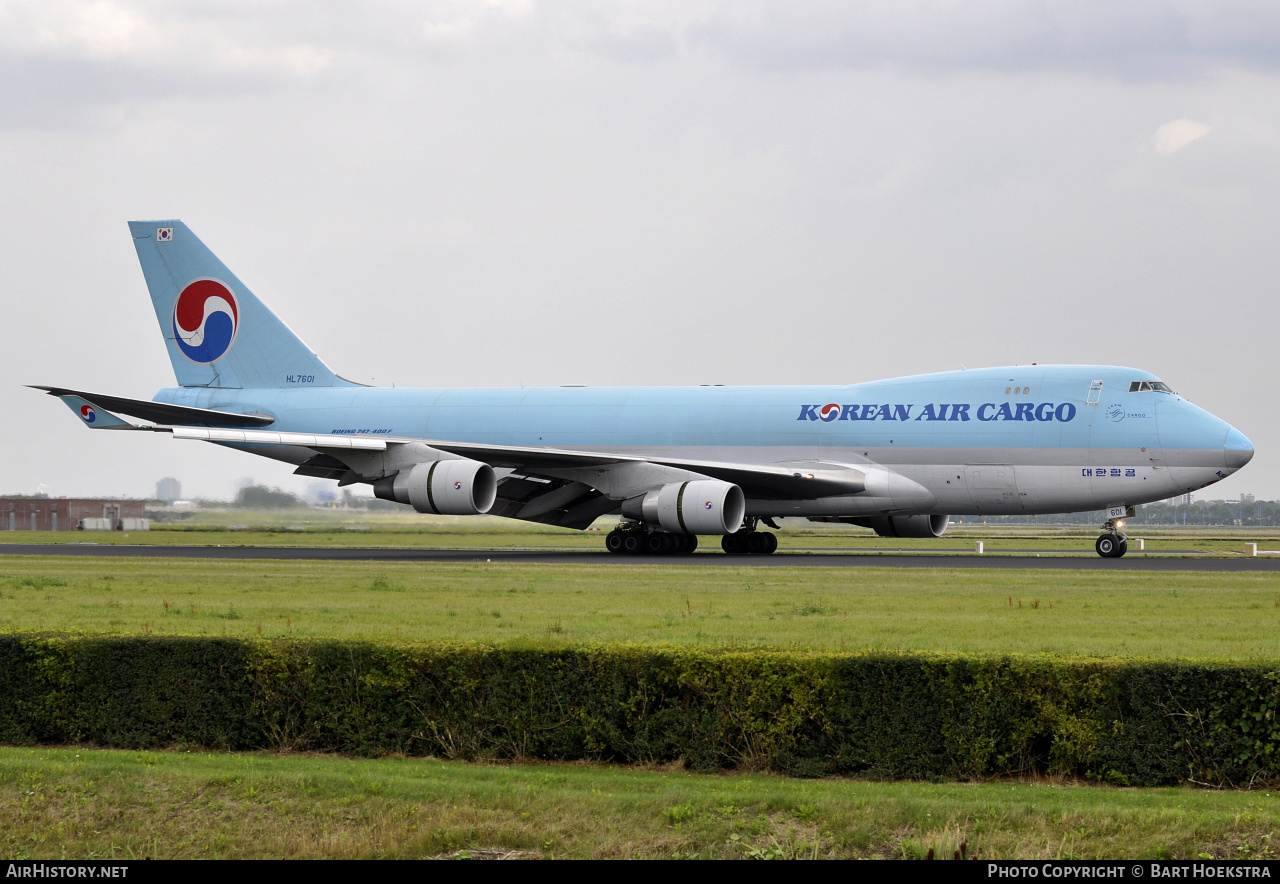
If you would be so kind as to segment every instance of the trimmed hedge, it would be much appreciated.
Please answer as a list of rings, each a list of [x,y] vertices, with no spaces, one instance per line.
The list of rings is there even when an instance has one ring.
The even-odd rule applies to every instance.
[[[1280,665],[1099,661],[1030,657],[978,657],[663,649],[617,646],[558,648],[448,644],[398,645],[343,641],[266,641],[186,637],[89,637],[0,635],[0,742],[12,744],[80,742],[135,748],[187,743],[222,749],[320,750],[369,755],[396,753],[477,759],[586,759],[654,763],[683,759],[690,767],[768,769],[798,775],[858,774],[880,778],[964,778],[1050,772],[1136,785],[1193,781],[1235,786],[1280,778]]]

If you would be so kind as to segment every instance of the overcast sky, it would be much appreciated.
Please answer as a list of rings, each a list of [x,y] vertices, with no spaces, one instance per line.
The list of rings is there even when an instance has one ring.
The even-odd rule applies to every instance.
[[[125,224],[129,219],[180,217],[338,373],[361,382],[431,385],[846,383],[961,367],[1038,362],[1109,362],[1143,367],[1249,435],[1259,454],[1213,496],[1280,498],[1280,410],[1275,404],[1280,262],[1280,3],[1068,0],[1044,2],[480,2],[192,0],[0,0],[0,280],[4,301],[0,492],[149,495],[160,476],[179,477],[188,496],[229,497],[245,476],[300,492],[308,483],[280,465],[192,441],[86,431],[59,402],[20,385],[42,382],[147,398],[174,381]]]

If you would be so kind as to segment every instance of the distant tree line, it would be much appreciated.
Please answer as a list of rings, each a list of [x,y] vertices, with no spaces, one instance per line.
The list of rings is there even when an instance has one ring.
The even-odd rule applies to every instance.
[[[1140,508],[1139,515],[1142,522],[1155,525],[1218,525],[1252,527],[1265,527],[1280,526],[1280,501],[1267,501],[1247,499],[1239,501],[1223,501],[1219,500],[1195,501],[1188,505],[1166,502],[1160,502],[1146,505]]]
[[[231,505],[238,508],[253,509],[285,509],[305,506],[302,500],[293,494],[279,489],[256,484],[242,487]]]
[[[1280,527],[1280,501],[1256,500],[1244,494],[1240,501],[1208,500],[1184,504],[1180,502],[1164,501],[1139,506],[1133,522],[1150,525]],[[978,516],[958,516],[955,520],[973,524],[1100,526],[1106,519],[1104,510],[1090,512],[1034,515]],[[241,488],[229,506],[245,509],[287,509],[309,507],[308,503],[296,495],[278,488],[254,484]],[[404,511],[406,507],[397,503],[357,496],[344,487],[340,505],[349,509],[364,509],[368,511]],[[223,501],[199,500],[199,506],[227,506]],[[11,494],[3,496],[14,498],[48,498],[46,494],[27,495]]]
[[[278,488],[255,484],[242,487],[230,505],[236,508],[269,510],[311,507],[307,501],[291,493]],[[333,502],[347,509],[365,509],[369,511],[388,511],[405,509],[401,504],[356,496],[348,488],[344,488],[340,499]],[[201,506],[213,506],[226,505],[216,501],[201,501]]]

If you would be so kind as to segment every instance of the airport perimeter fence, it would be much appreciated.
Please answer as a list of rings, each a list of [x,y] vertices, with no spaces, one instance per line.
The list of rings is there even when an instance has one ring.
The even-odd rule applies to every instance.
[[[175,637],[0,635],[0,742],[16,745],[74,743],[130,748],[197,746],[226,750],[327,751],[369,756],[393,754],[473,759],[588,759],[630,763],[667,763],[682,759],[689,768],[771,770],[801,776],[860,775],[874,778],[955,779],[1050,773],[1135,785],[1185,782],[1241,787],[1280,780],[1280,665],[1248,664],[762,651],[656,649],[632,646],[532,647]]]

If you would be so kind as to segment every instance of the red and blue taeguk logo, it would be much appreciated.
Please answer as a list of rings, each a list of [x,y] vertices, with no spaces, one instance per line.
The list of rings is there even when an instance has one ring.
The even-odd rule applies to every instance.
[[[455,481],[454,486],[455,490],[461,490],[463,484],[459,481]]]
[[[199,364],[210,364],[225,355],[234,341],[239,321],[237,300],[228,286],[216,279],[206,278],[192,281],[184,288],[175,301],[172,324],[177,346],[188,359]]]
[[[85,404],[80,407],[79,411],[80,415],[85,422],[91,424],[96,421],[96,411],[91,405]]]
[[[707,500],[704,505],[705,509],[709,510],[713,508],[713,504],[711,500]]]
[[[834,403],[829,403],[818,409],[819,419],[824,422],[830,422],[839,418],[841,411],[841,405]]]

